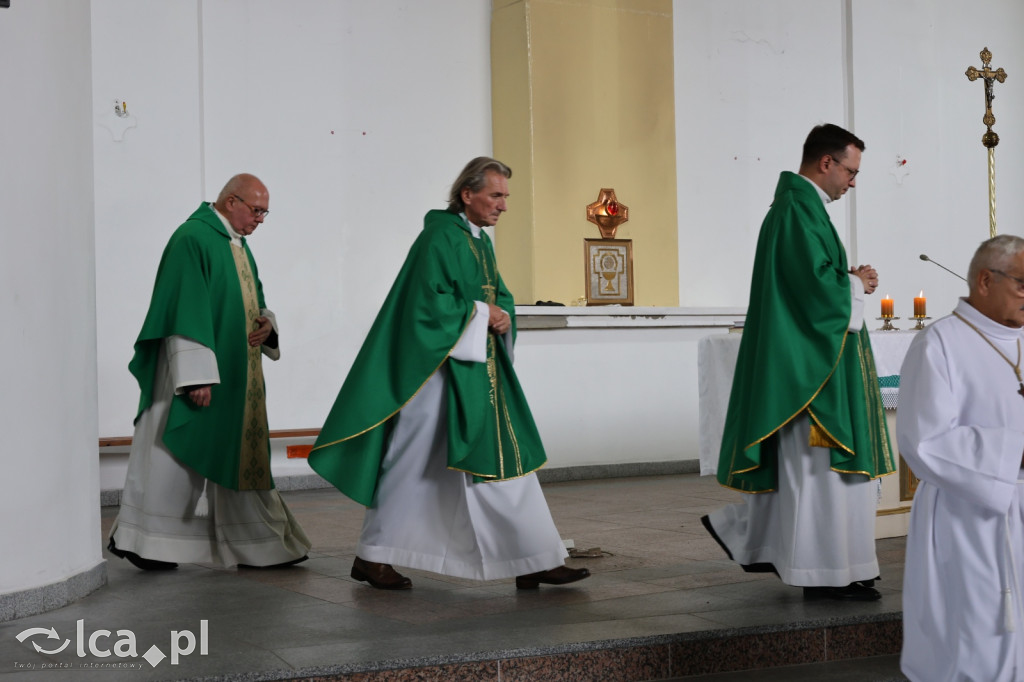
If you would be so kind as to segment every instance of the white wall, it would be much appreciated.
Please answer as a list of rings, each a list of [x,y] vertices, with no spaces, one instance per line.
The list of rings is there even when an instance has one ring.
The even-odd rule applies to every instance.
[[[962,274],[976,245],[988,237],[987,155],[980,143],[984,105],[981,83],[966,80],[966,66],[982,67],[977,53],[986,45],[994,52],[993,67],[1003,66],[1009,74],[1006,84],[996,85],[995,129],[1002,139],[996,153],[999,232],[1024,233],[1024,198],[1017,189],[1024,183],[1024,133],[1019,122],[1024,106],[1024,90],[1013,82],[1024,75],[1024,48],[1017,35],[1024,24],[1024,4],[1016,0],[994,0],[983,9],[954,0],[780,0],[768,3],[755,0],[675,0],[676,79],[680,238],[680,305],[746,305],[756,234],[770,202],[779,170],[797,170],[802,141],[812,126],[823,121],[851,127],[867,144],[856,189],[829,210],[853,261],[873,263],[880,272],[879,296],[892,295],[898,315],[910,314],[913,295],[924,288],[932,315],[948,314],[965,288],[958,280],[918,258],[923,252]],[[905,178],[896,178],[897,156],[907,160]],[[878,315],[876,301],[868,310]]]
[[[201,0],[169,3],[152,0],[92,0],[100,435],[129,436],[138,390],[126,368],[145,309],[160,252],[172,230],[204,199],[211,199],[228,176],[242,170],[258,173],[270,186],[272,214],[251,241],[272,308],[283,326],[283,359],[266,365],[271,429],[319,427],[427,209],[443,205],[449,182],[469,157],[490,151],[489,3],[485,0],[341,2],[334,0]],[[854,262],[871,262],[881,270],[881,295],[891,294],[905,316],[912,296],[924,288],[935,316],[949,310],[960,291],[959,281],[916,258],[923,251],[961,272],[974,245],[988,234],[981,87],[962,75],[986,43],[1011,76],[996,91],[1000,231],[1021,231],[1022,132],[1014,114],[1024,109],[1015,78],[1024,77],[1024,49],[1010,32],[1024,24],[1024,5],[1017,0],[994,0],[982,13],[950,0],[773,0],[676,0],[674,7],[681,307],[745,307],[757,233],[781,170],[798,168],[801,142],[812,125],[828,121],[851,127],[868,142],[857,189],[829,209]],[[583,347],[527,334],[518,366],[546,440],[581,464],[592,452],[604,462],[695,458],[696,415],[695,344],[682,340],[675,363],[680,420],[647,430],[628,452],[611,437],[571,445],[583,417],[562,407],[586,395],[591,377],[556,372],[617,342],[596,336]],[[118,142],[110,131],[113,99],[127,100],[134,125]],[[630,401],[619,414],[626,424],[643,423],[651,406]],[[617,346],[622,362],[644,365],[645,344],[661,344],[657,336],[640,341],[635,353]],[[897,153],[909,161],[902,183],[892,173]],[[621,379],[640,394],[644,380]],[[653,372],[658,390],[670,391]]]
[[[967,285],[937,267],[919,260],[921,252],[965,276],[970,258],[979,243],[989,237],[987,169],[987,150],[982,146],[984,97],[981,81],[969,82],[964,73],[968,66],[982,67],[978,52],[987,45],[993,53],[992,68],[1003,67],[1009,75],[1005,83],[995,85],[995,130],[1002,138],[996,150],[997,215],[999,233],[1024,234],[1024,103],[1024,48],[1019,33],[1024,24],[1024,2],[1005,0],[986,4],[983,12],[968,4],[947,0],[916,0],[892,3],[881,0],[853,2],[853,29],[858,47],[854,52],[853,78],[857,129],[864,134],[868,147],[858,182],[857,223],[858,251],[880,270],[880,293],[893,295],[897,315],[912,314],[912,297],[924,289],[932,316],[948,315]],[[897,154],[908,160],[909,173],[900,183],[894,173]]]
[[[270,190],[270,217],[250,241],[270,305],[282,327],[282,360],[265,364],[271,429],[319,427],[428,209],[442,207],[451,181],[470,157],[491,152],[489,37],[490,3],[482,0],[338,2],[334,0],[226,0],[187,2],[92,0],[97,218],[100,397],[99,430],[102,436],[130,436],[139,390],[126,367],[147,306],[158,259],[169,235],[204,199],[212,199],[230,175],[243,171],[259,174]],[[106,128],[114,99],[124,99],[137,123],[118,143]]]
[[[92,132],[95,186],[99,397],[99,435],[104,436],[130,436],[139,397],[137,383],[127,370],[136,337],[144,319],[159,258],[171,231],[205,198],[201,180],[201,128],[198,77],[199,64],[197,2],[161,2],[130,0],[96,0],[92,1]],[[113,114],[113,101],[125,101],[129,117],[123,120]]]
[[[747,306],[754,250],[761,221],[771,203],[780,170],[797,170],[803,141],[812,126],[824,122],[845,124],[843,65],[842,2],[836,0],[674,0],[676,119],[680,284],[679,306]],[[847,228],[847,206],[836,204],[829,211],[842,237]]]
[[[89,4],[85,3],[17,2],[0,11],[0,84],[5,105],[0,132],[0,205],[2,209],[0,261],[0,319],[4,319],[4,351],[0,358],[0,429],[3,435],[5,492],[0,497],[0,595],[61,582],[95,568],[102,561],[99,531],[96,390],[92,155],[91,148]]]

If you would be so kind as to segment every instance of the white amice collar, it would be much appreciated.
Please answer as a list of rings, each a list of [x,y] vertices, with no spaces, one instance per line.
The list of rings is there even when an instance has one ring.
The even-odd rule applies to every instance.
[[[465,221],[470,228],[472,236],[478,239],[480,238],[481,227],[473,224],[467,217],[464,211],[459,214]]]
[[[225,216],[211,203],[211,208],[221,221],[226,229],[232,244],[237,246],[241,246],[243,236],[235,231]]]
[[[808,177],[798,174],[797,175],[807,181],[817,192],[824,204],[831,203],[832,199],[825,191],[809,178]]]

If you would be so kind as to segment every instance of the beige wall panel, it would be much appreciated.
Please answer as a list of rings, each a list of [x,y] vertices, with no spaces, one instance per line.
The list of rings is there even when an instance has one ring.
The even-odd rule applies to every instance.
[[[627,8],[611,2],[558,2],[538,0],[495,6],[492,47],[492,74],[509,68],[503,60],[525,62],[525,100],[511,102],[495,80],[493,116],[496,155],[523,154],[522,146],[531,150],[530,195],[532,214],[520,215],[498,230],[497,242],[503,272],[523,273],[524,265],[509,261],[531,256],[533,277],[515,280],[520,300],[544,299],[569,303],[584,293],[583,239],[599,237],[598,228],[585,220],[585,206],[596,199],[601,187],[614,187],[620,201],[630,207],[630,221],[619,228],[618,238],[634,239],[635,305],[677,306],[678,286],[672,23],[671,2],[630,3]],[[520,178],[512,191],[522,193],[524,181]],[[520,112],[515,118],[507,110]]]

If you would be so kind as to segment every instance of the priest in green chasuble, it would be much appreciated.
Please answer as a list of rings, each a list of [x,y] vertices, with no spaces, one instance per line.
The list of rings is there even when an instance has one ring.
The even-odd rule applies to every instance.
[[[509,168],[495,159],[480,157],[470,161],[451,188],[448,210],[431,210],[346,378],[309,457],[310,466],[345,494],[368,507],[351,576],[380,589],[408,589],[412,582],[393,568],[393,564],[464,578],[483,580],[515,577],[519,589],[573,582],[589,576],[588,570],[565,567],[565,551],[534,472],[546,463],[546,454],[512,364],[515,323],[514,299],[499,275],[491,242],[483,227],[494,226],[507,207]]]
[[[782,172],[771,207],[762,225],[755,255],[750,298],[727,414],[717,476],[721,484],[747,494],[743,503],[722,508],[701,520],[733,560],[749,571],[773,571],[787,584],[804,587],[805,597],[867,601],[881,597],[872,582],[879,575],[874,540],[877,478],[895,470],[863,309],[865,296],[877,289],[877,272],[870,266],[849,267],[844,248],[824,206],[854,188],[865,143],[837,125],[815,126],[805,142],[799,174]]]
[[[262,567],[296,563],[304,559],[310,543],[273,486],[261,355],[276,359],[280,356],[275,316],[265,306],[262,284],[246,239],[264,222],[269,200],[267,189],[257,177],[243,173],[230,179],[214,204],[203,204],[172,234],[159,265],[151,301],[129,368],[139,383],[141,394],[120,512],[111,529],[109,550],[146,570],[172,569],[180,562]]]

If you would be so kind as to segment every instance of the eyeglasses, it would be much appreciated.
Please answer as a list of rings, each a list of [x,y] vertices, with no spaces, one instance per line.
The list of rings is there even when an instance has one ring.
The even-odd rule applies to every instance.
[[[1004,272],[1000,270],[995,269],[991,269],[991,272],[1012,280],[1016,283],[1016,288],[1018,293],[1024,294],[1024,279],[1022,279]]]
[[[251,210],[255,217],[260,218],[265,218],[269,214],[269,210],[265,209],[257,208],[251,205],[238,195],[236,194],[231,195],[240,201],[247,207]]]
[[[850,174],[851,180],[856,177],[860,173],[859,169],[852,169],[847,166],[840,161],[835,157],[830,155],[833,161],[844,169]]]

